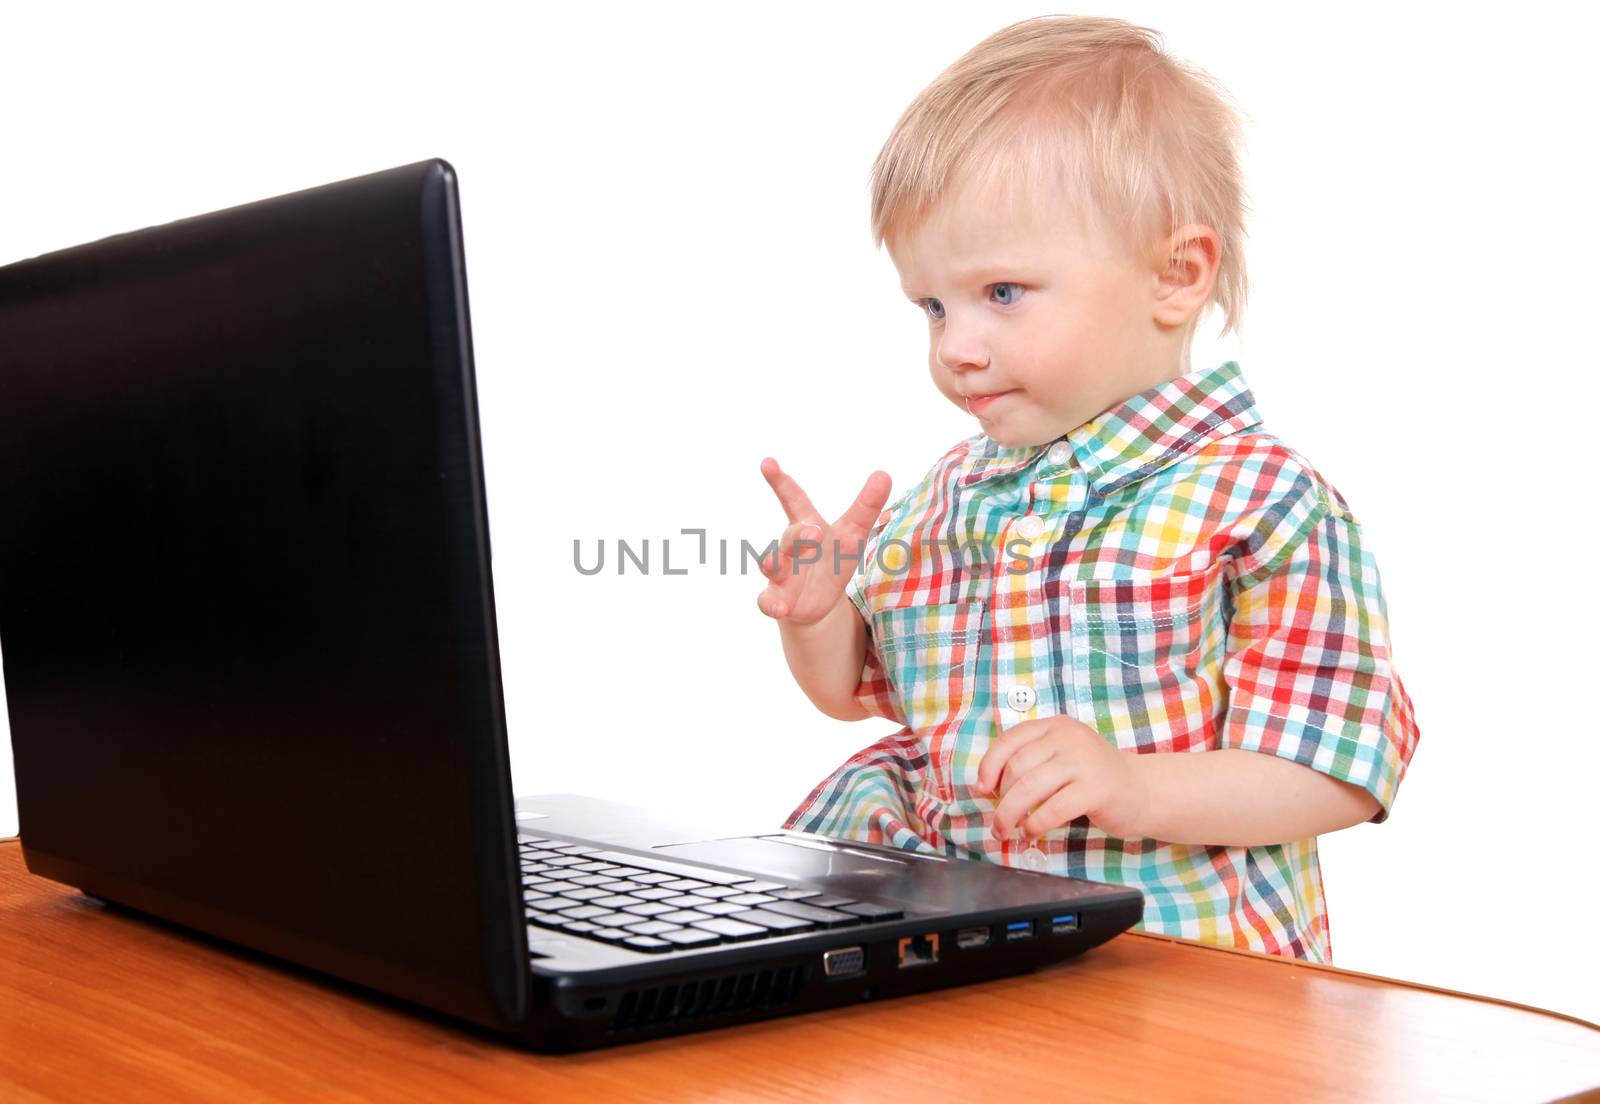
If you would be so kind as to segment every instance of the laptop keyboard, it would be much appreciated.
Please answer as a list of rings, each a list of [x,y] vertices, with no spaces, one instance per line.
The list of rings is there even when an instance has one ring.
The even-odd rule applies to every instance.
[[[744,941],[900,918],[901,909],[821,893],[815,890],[699,866],[606,851],[601,848],[524,835],[519,837],[525,916],[529,924],[650,953]]]

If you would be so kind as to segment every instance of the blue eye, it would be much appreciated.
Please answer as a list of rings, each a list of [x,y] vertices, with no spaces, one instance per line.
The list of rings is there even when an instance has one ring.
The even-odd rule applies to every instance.
[[[923,301],[923,308],[932,320],[941,320],[944,316],[944,309],[939,300],[931,298]]]
[[[1007,282],[990,285],[998,301],[1005,305],[1011,305],[1021,296],[1023,289],[1021,285],[1013,282]],[[1008,291],[1008,294],[1001,294]]]

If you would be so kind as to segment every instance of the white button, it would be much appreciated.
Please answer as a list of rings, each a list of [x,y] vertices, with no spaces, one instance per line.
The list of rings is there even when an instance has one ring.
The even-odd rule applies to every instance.
[[[1038,847],[1030,846],[1022,855],[1022,866],[1031,871],[1044,871],[1048,864],[1045,854]]]
[[[1044,530],[1045,526],[1043,518],[1033,513],[1022,517],[1017,524],[1017,530],[1022,537],[1029,540],[1039,537]]]
[[[1018,712],[1025,712],[1033,708],[1037,700],[1035,691],[1031,687],[1024,685],[1016,685],[1009,688],[1007,692],[1007,702],[1012,709]]]
[[[1064,465],[1068,463],[1072,454],[1071,446],[1064,442],[1057,442],[1047,451],[1046,458],[1048,463],[1052,465]]]

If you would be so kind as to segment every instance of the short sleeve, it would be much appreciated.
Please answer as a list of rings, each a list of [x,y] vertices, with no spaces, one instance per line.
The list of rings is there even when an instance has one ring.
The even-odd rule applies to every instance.
[[[846,583],[845,592],[866,625],[866,643],[862,673],[855,695],[857,702],[870,714],[883,717],[903,725],[908,723],[897,703],[893,687],[884,668],[873,637],[871,612],[863,593],[866,575],[877,562],[876,548],[897,503],[884,508],[864,543],[860,562]]]
[[[1376,564],[1364,542],[1361,527],[1337,495],[1315,490],[1297,507],[1275,513],[1255,551],[1238,563],[1239,573],[1228,582],[1232,609],[1223,674],[1230,700],[1219,745],[1279,755],[1365,789],[1381,803],[1373,822],[1385,820],[1419,737],[1409,697],[1392,666],[1386,605]]]

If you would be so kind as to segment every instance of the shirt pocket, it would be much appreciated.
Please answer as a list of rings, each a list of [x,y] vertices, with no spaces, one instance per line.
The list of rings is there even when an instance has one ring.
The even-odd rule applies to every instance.
[[[1068,582],[1073,689],[1081,720],[1092,717],[1095,727],[1121,747],[1149,751],[1182,751],[1217,746],[1216,726],[1227,702],[1221,678],[1226,636],[1224,564],[1220,562],[1200,574],[1139,579],[1091,579]]]
[[[900,709],[909,727],[920,735],[943,732],[955,726],[972,707],[975,691],[974,678],[986,604],[981,599],[962,602],[877,610],[873,615],[874,642],[884,671],[893,686]]]

